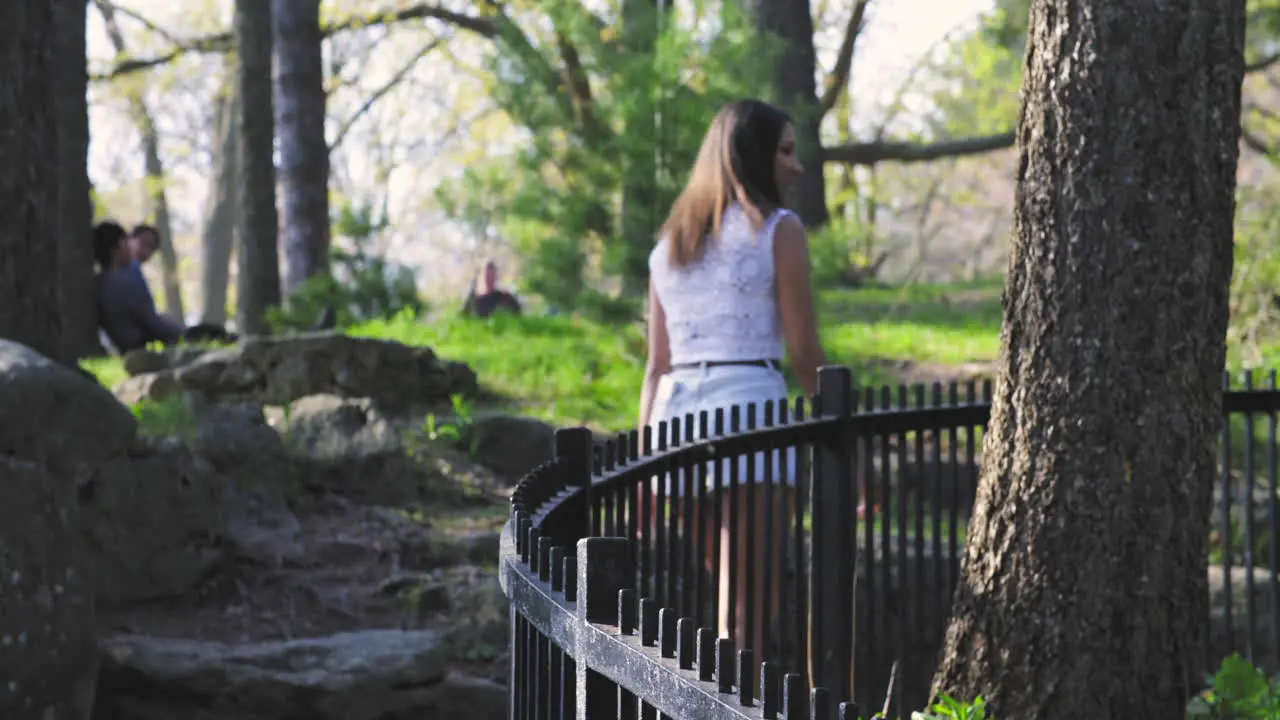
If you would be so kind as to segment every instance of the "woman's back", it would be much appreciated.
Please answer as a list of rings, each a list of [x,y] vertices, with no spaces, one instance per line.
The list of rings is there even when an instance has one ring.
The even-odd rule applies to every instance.
[[[736,204],[725,210],[719,237],[708,242],[700,259],[688,266],[676,267],[669,262],[668,240],[664,238],[651,253],[649,260],[652,281],[665,313],[672,365],[707,362],[777,360],[783,355],[783,340],[776,293],[773,234],[777,224],[790,211],[778,210],[768,217],[760,229],[753,228],[747,214]]]

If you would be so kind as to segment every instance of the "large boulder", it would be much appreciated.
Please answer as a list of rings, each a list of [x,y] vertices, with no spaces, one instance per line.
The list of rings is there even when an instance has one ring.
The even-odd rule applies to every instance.
[[[130,446],[137,432],[137,423],[129,409],[121,405],[111,393],[79,372],[51,360],[23,345],[0,338],[0,455],[54,467],[60,471],[99,464]]]
[[[96,671],[95,620],[92,593],[69,520],[73,513],[74,490],[70,481],[35,464],[0,456],[0,679],[0,717],[38,717],[51,708],[58,717],[87,718],[84,693],[92,694],[92,679]]]
[[[449,672],[452,648],[448,634],[440,631],[367,630],[306,639],[241,645],[129,635],[106,640],[97,711],[101,717],[123,720],[169,720],[173,718],[198,718],[202,720],[266,720],[304,718],[311,720],[422,720],[443,719],[498,720],[507,716],[507,693],[500,684]]]
[[[96,666],[93,590],[77,531],[81,517],[77,510],[77,485],[94,467],[128,447],[137,431],[134,418],[103,389],[78,371],[56,363],[25,346],[0,339],[0,680],[0,717],[85,717],[84,696],[91,693]]]
[[[220,542],[226,526],[226,481],[208,465],[179,442],[163,442],[135,447],[129,456],[118,456],[99,465],[79,487],[80,535],[84,541],[84,555],[100,607],[109,609],[126,604],[177,596],[195,586],[221,564],[225,554]]]
[[[494,414],[479,416],[464,425],[460,443],[475,459],[514,483],[537,466],[553,459],[555,427],[537,419],[512,415]]]
[[[427,499],[444,485],[444,480],[436,469],[411,457],[402,441],[400,432],[370,399],[348,399],[330,394],[303,397],[290,407],[286,432],[286,443],[292,455],[307,464],[304,481],[309,486],[370,504],[395,506]]]
[[[390,341],[350,337],[338,332],[316,332],[277,337],[248,337],[235,346],[194,353],[189,349],[135,355],[125,363],[128,369],[145,371],[123,382],[115,392],[128,405],[144,398],[158,399],[182,391],[197,391],[217,400],[248,400],[268,405],[287,405],[307,395],[330,394],[352,398],[369,398],[392,413],[447,400],[452,394],[471,394],[477,389],[476,374],[464,364],[440,359],[430,348],[413,347]]]

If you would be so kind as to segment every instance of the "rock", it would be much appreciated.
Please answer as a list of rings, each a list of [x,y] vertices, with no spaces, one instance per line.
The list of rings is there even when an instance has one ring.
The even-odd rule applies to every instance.
[[[504,652],[508,648],[509,632],[509,602],[502,590],[495,571],[472,567],[449,568],[444,574],[444,585],[451,590],[450,604],[455,614],[452,620],[456,633],[455,640],[456,654],[468,659],[488,659]]]
[[[498,560],[500,540],[500,533],[495,531],[474,531],[457,536],[454,540],[460,547],[460,553],[464,561],[470,564],[484,566],[495,565]]]
[[[279,568],[286,565],[297,566],[304,563],[306,549],[301,539],[303,527],[297,516],[289,506],[284,494],[277,489],[269,487],[257,487],[249,490],[228,490],[228,519],[226,535],[231,550],[236,556],[270,568]]]
[[[217,472],[229,478],[234,478],[242,489],[273,487],[288,495],[297,489],[298,471],[277,431],[267,424],[262,406],[252,403],[215,404],[199,393],[188,393],[183,397],[190,409],[194,431],[188,441],[193,451],[209,461]]]
[[[501,685],[448,672],[451,642],[443,631],[368,630],[307,639],[240,645],[128,635],[107,640],[97,706],[98,717],[126,720],[169,720],[173,718],[199,718],[203,720],[266,720],[304,718],[311,720],[422,720],[462,717],[478,720],[506,718],[507,695]]]
[[[120,403],[127,406],[132,407],[145,400],[159,400],[181,392],[172,372],[167,370],[160,372],[130,377],[118,384],[113,391]]]
[[[88,569],[100,605],[106,609],[124,604],[174,596],[190,589],[213,571],[225,557],[218,543],[227,525],[225,502],[226,481],[179,443],[163,443],[149,449],[136,450],[137,455],[116,457],[96,467],[77,489],[80,511],[80,533],[84,541]]]
[[[349,337],[339,332],[312,332],[280,337],[250,337],[233,347],[193,352],[183,347],[165,351],[162,357],[140,356],[126,363],[128,370],[140,372],[117,387],[117,395],[130,404],[143,397],[157,399],[176,392],[199,391],[216,400],[248,400],[269,405],[285,405],[309,395],[331,394],[349,398],[369,398],[389,412],[401,412],[411,407],[441,402],[456,393],[471,394],[477,389],[476,374],[464,364],[439,359],[429,348],[413,347],[389,341]]]
[[[294,455],[311,462],[305,480],[310,485],[370,504],[396,506],[421,500],[443,485],[439,473],[409,456],[394,425],[367,399],[352,400],[327,394],[304,397],[292,405],[287,428],[288,445]]]
[[[211,350],[203,348],[193,346],[179,345],[160,351],[156,351],[145,349],[136,349],[125,354],[122,359],[123,368],[131,376],[154,373],[180,366],[194,361]]]
[[[94,466],[130,447],[137,430],[137,423],[129,409],[120,404],[110,392],[85,378],[81,373],[57,363],[20,344],[0,338],[0,454],[55,468],[55,475],[79,466]]]
[[[514,483],[535,467],[553,459],[555,427],[539,420],[525,417],[495,414],[477,417],[470,423],[465,425],[461,445],[473,454],[474,459],[509,479]]]
[[[96,670],[95,617],[91,588],[85,579],[84,567],[70,521],[74,504],[73,481],[53,475],[38,465],[0,455],[0,659],[0,717],[38,717],[50,707],[62,717],[86,717],[82,710],[76,715],[77,688],[92,687],[92,677]]]

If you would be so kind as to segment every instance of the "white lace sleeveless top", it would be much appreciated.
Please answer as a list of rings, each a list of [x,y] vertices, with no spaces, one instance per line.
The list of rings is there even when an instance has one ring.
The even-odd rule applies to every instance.
[[[753,229],[749,218],[738,205],[730,205],[723,216],[720,238],[710,238],[699,261],[684,267],[673,267],[669,261],[668,240],[664,237],[651,252],[649,263],[652,281],[665,314],[673,365],[703,362],[781,359],[784,347],[775,287],[773,236],[777,223],[791,212],[784,209],[776,211],[767,218],[761,229]]]

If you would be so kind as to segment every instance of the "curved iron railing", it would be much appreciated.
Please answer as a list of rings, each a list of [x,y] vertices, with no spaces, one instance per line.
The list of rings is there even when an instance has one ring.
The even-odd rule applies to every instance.
[[[887,690],[898,710],[918,708],[927,690],[954,586],[990,408],[990,384],[853,392],[847,368],[823,368],[817,398],[689,417],[651,432],[631,432],[600,442],[582,427],[557,432],[555,460],[532,471],[516,489],[501,544],[500,580],[511,602],[511,718],[857,718],[855,699],[878,710]],[[1224,597],[1210,663],[1238,646],[1267,666],[1280,649],[1280,585],[1277,580],[1277,479],[1276,434],[1280,398],[1273,373],[1260,391],[1248,376],[1244,390],[1226,392],[1218,534],[1227,539],[1222,559]],[[1237,624],[1234,536],[1241,534],[1245,628]],[[717,501],[707,486],[709,476],[728,489],[733,501]],[[1266,473],[1269,497],[1260,501],[1254,488],[1259,467]],[[783,471],[793,462],[799,482],[790,490]],[[748,620],[735,628],[742,607]]]

